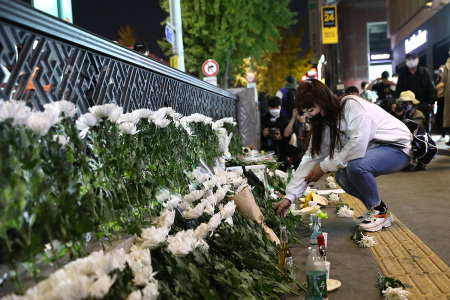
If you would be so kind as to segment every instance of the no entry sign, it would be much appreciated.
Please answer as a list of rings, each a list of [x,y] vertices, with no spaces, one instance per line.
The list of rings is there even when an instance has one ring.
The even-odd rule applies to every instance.
[[[219,69],[218,63],[216,61],[209,59],[203,63],[202,68],[203,74],[206,76],[214,76],[218,73]]]

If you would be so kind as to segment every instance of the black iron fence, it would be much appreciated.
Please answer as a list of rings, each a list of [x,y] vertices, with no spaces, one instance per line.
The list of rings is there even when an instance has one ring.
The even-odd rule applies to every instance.
[[[41,12],[21,3],[9,0],[0,0],[0,99],[9,99],[24,100],[35,109],[41,110],[46,103],[63,99],[71,101],[79,107],[82,113],[87,112],[90,106],[113,103],[123,107],[125,113],[140,108],[156,109],[168,106],[185,115],[200,113],[218,119],[225,117],[236,117],[236,96],[201,80],[130,50],[118,44],[88,32],[64,21]]]

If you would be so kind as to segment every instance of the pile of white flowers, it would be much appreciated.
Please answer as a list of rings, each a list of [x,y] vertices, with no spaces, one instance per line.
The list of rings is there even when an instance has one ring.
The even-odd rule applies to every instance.
[[[363,235],[361,239],[358,242],[359,247],[373,247],[376,243],[374,237],[366,236],[368,235]]]
[[[338,194],[334,193],[330,193],[327,198],[329,198],[327,199],[331,202],[339,202],[340,200],[340,198]]]
[[[382,291],[385,300],[407,300],[407,296],[409,295],[409,292],[401,288],[396,288],[388,287],[387,289]]]
[[[161,213],[154,221],[153,227],[143,229],[141,237],[136,238],[129,254],[125,253],[124,249],[118,249],[108,253],[94,252],[90,256],[73,261],[27,291],[24,296],[9,295],[3,299],[84,299],[88,297],[101,298],[105,296],[117,278],[109,275],[113,270],[123,270],[127,262],[134,273],[133,284],[142,288],[129,295],[129,300],[146,299],[156,299],[158,295],[158,282],[155,278],[151,262],[151,250],[156,249],[163,242],[168,241],[168,250],[175,256],[184,257],[198,247],[209,248],[206,240],[220,225],[222,221],[232,226],[236,206],[232,200],[224,205],[221,203],[228,193],[237,193],[248,186],[247,182],[242,173],[216,169],[214,174],[203,173],[201,169],[196,169],[188,175],[191,180],[190,193],[182,196],[164,189],[157,195],[157,199],[164,207]],[[103,117],[117,125],[122,134],[134,135],[138,133],[136,125],[141,119],[146,119],[160,128],[165,128],[173,121],[176,127],[181,126],[189,135],[193,135],[188,125],[191,122],[202,122],[212,126],[219,138],[220,149],[224,156],[229,156],[228,147],[231,137],[223,127],[224,123],[236,124],[232,118],[226,118],[213,122],[212,118],[199,114],[184,117],[169,107],[162,108],[155,112],[148,109],[140,109],[124,114],[122,108],[114,104],[106,104],[89,108],[89,113],[81,115],[76,122],[80,137],[84,138],[91,128],[100,124]],[[72,118],[79,112],[73,103],[65,100],[46,104],[44,112],[34,112],[21,101],[4,101],[0,99],[0,122],[11,119],[16,126],[25,126],[38,135],[46,135],[50,129],[64,118]],[[180,231],[173,235],[169,234],[178,210],[186,220],[196,219],[204,214],[211,216],[208,223],[202,223],[194,229]],[[63,145],[67,144],[69,138],[56,134],[52,139]]]

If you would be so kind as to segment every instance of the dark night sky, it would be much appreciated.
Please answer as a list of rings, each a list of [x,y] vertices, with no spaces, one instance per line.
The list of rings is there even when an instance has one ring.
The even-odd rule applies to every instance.
[[[160,7],[158,0],[111,0],[107,1],[89,0],[72,0],[73,18],[74,24],[94,33],[111,40],[119,40],[118,32],[119,28],[128,25],[135,28],[135,33],[139,41],[147,42],[150,52],[157,56],[168,60],[159,47],[156,41],[165,38],[164,27],[160,23],[166,19],[166,14]],[[307,14],[308,0],[291,0],[290,9],[298,13],[297,18],[307,18]],[[309,35],[306,31],[301,46],[305,52],[309,49]]]

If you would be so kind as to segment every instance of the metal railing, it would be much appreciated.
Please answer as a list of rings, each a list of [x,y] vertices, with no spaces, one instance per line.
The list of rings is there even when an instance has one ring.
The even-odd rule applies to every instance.
[[[63,99],[71,101],[79,107],[81,113],[87,112],[90,106],[113,103],[123,107],[125,113],[140,108],[148,108],[154,110],[168,105],[183,115],[199,113],[218,119],[225,117],[236,117],[236,96],[188,74],[179,71],[135,52],[114,42],[93,34],[64,21],[44,13],[24,4],[10,0],[0,0],[0,98],[9,99],[24,100],[35,109],[41,110],[44,104]]]

